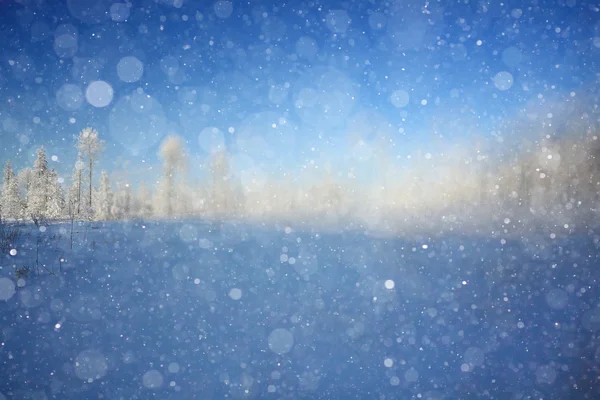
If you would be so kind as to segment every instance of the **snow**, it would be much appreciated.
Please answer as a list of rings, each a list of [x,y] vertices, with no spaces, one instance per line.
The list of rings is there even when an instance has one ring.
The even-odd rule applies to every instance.
[[[508,90],[512,87],[514,80],[513,82],[513,77],[511,73],[506,71],[502,71],[498,73],[493,77],[493,81],[495,86],[498,90],[504,91]]]
[[[6,301],[10,299],[14,296],[15,292],[15,286],[14,282],[10,279],[6,277],[2,277],[1,279],[0,277],[0,300]]]
[[[114,92],[110,84],[104,81],[94,81],[89,84],[86,90],[85,95],[86,99],[88,103],[95,107],[100,108],[107,107],[112,101]]]
[[[230,17],[232,15],[233,11],[233,5],[231,1],[225,0],[218,0],[214,5],[214,11],[217,17],[221,18],[222,19],[226,19]]]
[[[469,347],[465,352],[463,356],[463,360],[467,362],[469,364],[473,366],[479,366],[483,365],[485,356],[484,352],[480,348],[474,347]]]
[[[137,58],[133,56],[127,56],[122,58],[121,58],[117,65],[117,72],[120,79],[125,82],[130,83],[139,81],[143,74],[144,66],[142,62]]]
[[[328,28],[334,33],[344,33],[349,27],[351,23],[350,17],[346,10],[331,10],[327,15],[325,20]]]
[[[78,49],[78,35],[77,28],[71,24],[63,24],[58,26],[54,32],[54,50],[57,55],[61,58],[72,58],[76,53]]]
[[[130,6],[126,3],[113,3],[110,8],[110,16],[113,21],[122,22],[126,21],[129,17],[130,13]]]
[[[232,288],[229,292],[229,297],[234,300],[240,300],[242,297],[242,292],[240,289],[236,288]]]
[[[555,288],[550,290],[546,294],[546,301],[550,308],[558,310],[563,309],[567,306],[569,300],[568,293],[564,290],[559,288]]]
[[[81,107],[83,100],[83,93],[79,86],[72,84],[65,84],[57,91],[56,96],[57,104],[62,108],[67,111],[74,111]]]
[[[158,370],[153,369],[146,372],[143,376],[143,384],[145,388],[152,389],[156,389],[160,388],[163,384],[164,380],[163,375]]]
[[[75,375],[80,379],[91,383],[91,381],[100,379],[105,376],[108,370],[108,364],[104,355],[96,350],[84,350],[77,355],[74,362],[74,367]]]
[[[398,108],[402,108],[408,105],[409,104],[409,100],[410,98],[408,93],[404,90],[395,90],[391,95],[390,100],[394,107]]]
[[[72,16],[85,23],[90,24],[98,24],[107,20],[110,14],[110,9],[113,2],[112,0],[99,0],[91,2],[79,0],[66,0],[67,7]]]
[[[593,305],[599,290],[587,283],[595,270],[596,244],[584,237],[535,239],[552,251],[540,253],[518,238],[507,237],[505,246],[483,237],[450,234],[429,237],[427,250],[422,245],[423,237],[372,238],[361,233],[323,234],[298,229],[285,233],[283,228],[232,223],[215,230],[211,224],[196,221],[174,222],[77,223],[73,249],[69,245],[70,224],[50,224],[46,232],[35,232],[43,238],[39,258],[46,268],[33,269],[16,289],[13,267],[5,265],[0,270],[0,307],[7,323],[1,354],[13,354],[19,366],[37,359],[37,369],[12,370],[16,379],[25,380],[50,372],[61,382],[81,381],[83,392],[118,386],[139,394],[150,391],[165,395],[176,388],[184,395],[194,390],[198,378],[214,393],[235,393],[238,389],[260,394],[293,392],[297,389],[319,394],[336,386],[339,370],[347,381],[361,381],[361,389],[374,386],[380,395],[395,386],[419,392],[433,391],[443,376],[451,382],[467,371],[475,391],[493,390],[520,377],[548,386],[574,373],[557,368],[556,363],[570,365],[570,353],[586,351],[577,340],[600,330],[600,307],[585,308],[583,304]],[[16,245],[18,252],[11,263],[35,265],[36,242],[24,235]],[[563,356],[545,348],[539,337],[542,331],[551,332],[552,341],[570,351]],[[581,321],[581,332],[560,328],[570,320]],[[44,357],[22,352],[38,342]],[[569,273],[574,254],[581,279]],[[76,387],[71,383],[55,392],[66,396]],[[282,255],[297,259],[292,267]],[[492,375],[497,382],[492,386],[486,377]],[[549,262],[565,267],[548,269]],[[8,394],[8,386],[0,386],[0,392]],[[534,279],[542,273],[550,280]],[[225,373],[227,384],[217,377]],[[39,387],[50,390],[50,382]],[[525,366],[534,361],[534,369]]]
[[[114,140],[132,152],[139,152],[147,149],[155,145],[165,136],[167,123],[165,113],[163,108],[156,98],[146,93],[142,89],[138,89],[130,94],[117,100],[110,112],[108,124],[109,128],[109,133]]]
[[[221,151],[225,148],[225,138],[223,132],[219,129],[215,127],[205,127],[200,133],[198,137],[198,141],[201,148],[204,152],[208,153],[212,153],[216,152]]]
[[[598,74],[596,60],[600,46],[599,7],[591,2],[532,2],[527,5],[485,2],[290,2],[68,0],[58,7],[47,0],[1,2],[2,30],[0,73],[0,119],[3,171],[0,204],[0,399],[100,398],[104,399],[273,398],[435,399],[481,397],[497,399],[594,398],[600,355],[599,215]]]
[[[281,328],[274,329],[269,335],[268,340],[269,347],[275,354],[284,354],[289,352],[292,350],[294,343],[294,339],[293,335],[289,330]]]

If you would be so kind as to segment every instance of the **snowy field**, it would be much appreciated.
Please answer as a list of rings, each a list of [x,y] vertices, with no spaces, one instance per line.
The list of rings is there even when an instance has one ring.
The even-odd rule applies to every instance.
[[[215,398],[428,399],[550,399],[583,398],[598,389],[600,331],[598,238],[591,235],[551,238],[545,235],[518,240],[455,235],[442,237],[372,238],[358,233],[324,234],[297,231],[291,227],[262,227],[237,224],[132,222],[75,224],[71,250],[70,224],[51,225],[44,233],[34,226],[20,226],[21,236],[2,257],[0,275],[0,399],[210,399]],[[29,265],[29,274],[15,271]]]

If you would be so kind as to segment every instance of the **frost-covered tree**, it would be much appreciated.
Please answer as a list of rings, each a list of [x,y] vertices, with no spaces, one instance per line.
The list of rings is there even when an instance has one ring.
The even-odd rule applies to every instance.
[[[21,211],[18,182],[9,160],[7,161],[4,168],[3,175],[3,181],[1,201],[1,214],[2,218],[6,218],[15,219],[19,217]]]
[[[130,184],[126,183],[117,185],[117,190],[115,194],[114,203],[112,209],[112,213],[116,219],[121,220],[127,219],[131,216],[132,212],[132,197]]]
[[[212,179],[210,193],[210,212],[216,215],[223,215],[228,214],[237,210],[242,201],[242,195],[239,190],[234,190],[234,186],[232,183],[231,174],[228,156],[225,151],[220,151],[212,154],[209,166]]]
[[[112,215],[111,213],[113,204],[113,192],[110,184],[110,180],[107,172],[102,170],[100,181],[100,185],[98,190],[96,212],[96,218],[100,220],[107,220],[111,219]]]
[[[78,154],[78,159],[74,167],[71,179],[72,181],[68,194],[68,203],[71,211],[73,215],[78,216],[82,215],[83,210],[85,205],[83,202],[83,188],[84,180],[83,171],[84,165],[81,153]]]
[[[153,211],[152,204],[152,194],[150,190],[146,184],[142,182],[139,187],[137,195],[137,200],[136,202],[139,208],[137,213],[140,217],[144,218],[148,218],[152,216]]]
[[[169,135],[162,143],[160,149],[159,154],[163,162],[163,178],[160,184],[159,195],[159,206],[165,215],[169,217],[173,216],[177,202],[176,184],[175,186],[177,172],[182,171],[185,166],[186,160],[183,142],[179,136],[173,135]]]
[[[19,213],[20,217],[26,218],[28,213],[27,212],[27,207],[33,184],[34,180],[34,176],[32,168],[23,168],[18,172],[17,177],[18,184],[19,188],[20,198],[20,209]]]
[[[31,184],[27,201],[27,214],[36,218],[46,216],[48,199],[48,175],[49,173],[47,161],[43,146],[38,149],[38,150],[36,159],[32,171]]]
[[[65,209],[65,201],[62,188],[58,179],[58,175],[54,169],[50,169],[48,173],[48,196],[47,209],[46,213],[48,218],[54,219],[59,218],[64,215]]]
[[[98,138],[98,131],[89,127],[82,130],[79,135],[76,147],[77,149],[85,160],[85,164],[87,169],[87,180],[88,186],[86,194],[86,206],[92,209],[92,195],[93,187],[92,183],[93,169],[94,165],[97,161],[99,156],[104,149],[104,142]]]

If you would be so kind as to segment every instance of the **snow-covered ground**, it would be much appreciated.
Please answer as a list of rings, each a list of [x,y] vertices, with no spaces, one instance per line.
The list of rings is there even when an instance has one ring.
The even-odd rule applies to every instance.
[[[145,222],[76,224],[71,250],[70,224],[50,225],[43,233],[33,226],[21,227],[22,236],[0,260],[0,399],[207,399],[211,398],[434,399],[547,399],[582,398],[600,388],[597,378],[600,368],[599,237],[590,234],[553,238],[547,235],[503,239],[464,235],[375,238],[358,233],[329,234],[297,231],[293,226],[278,228],[229,223],[220,226],[192,221],[185,223]],[[30,266],[29,275],[17,278],[15,270]]]

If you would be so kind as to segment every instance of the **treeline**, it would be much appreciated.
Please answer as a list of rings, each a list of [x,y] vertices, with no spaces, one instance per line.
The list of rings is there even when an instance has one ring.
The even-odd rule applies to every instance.
[[[97,131],[87,127],[80,134],[76,144],[79,154],[69,182],[62,182],[54,170],[49,169],[43,147],[39,150],[33,166],[15,173],[9,162],[5,165],[0,207],[2,218],[30,220],[71,218],[93,220],[119,220],[138,217],[149,218],[181,219],[190,217],[225,218],[306,222],[331,226],[351,225],[390,230],[445,223],[451,226],[488,225],[493,221],[506,225],[534,221],[564,225],[590,221],[597,215],[600,204],[600,141],[590,128],[582,134],[558,137],[547,135],[525,142],[520,146],[497,148],[485,152],[476,147],[458,146],[437,155],[417,153],[399,163],[390,155],[373,158],[377,165],[373,179],[368,182],[358,181],[345,171],[335,171],[331,168],[317,168],[304,174],[275,179],[257,167],[247,171],[233,171],[226,151],[216,151],[201,165],[192,165],[195,176],[204,178],[201,183],[192,184],[186,172],[190,167],[183,140],[177,136],[169,136],[162,143],[159,152],[163,168],[154,186],[139,184],[135,188],[126,180],[112,183],[106,171],[102,171],[96,186],[92,181],[94,168],[104,148]]]
[[[21,220],[31,220],[37,223],[43,220],[63,218],[69,216],[76,218],[98,218],[102,216],[99,212],[94,210],[94,204],[101,205],[103,200],[101,191],[96,191],[93,186],[92,179],[94,167],[104,147],[104,143],[98,137],[98,132],[90,128],[86,128],[80,132],[76,145],[79,153],[74,167],[70,187],[56,172],[53,168],[49,168],[46,154],[43,146],[38,149],[36,159],[32,167],[15,172],[9,159],[4,167],[2,190],[0,198],[0,217],[4,219]]]

